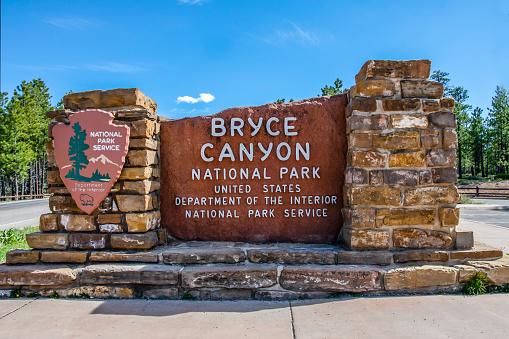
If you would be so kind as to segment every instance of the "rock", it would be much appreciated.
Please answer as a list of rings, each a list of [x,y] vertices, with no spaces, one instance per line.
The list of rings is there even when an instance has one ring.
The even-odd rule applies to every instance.
[[[420,135],[418,132],[408,131],[403,132],[393,132],[382,134],[377,134],[373,135],[373,148],[392,150],[405,150],[420,149]]]
[[[342,232],[343,236],[343,242],[347,248],[354,250],[384,249],[388,249],[390,245],[390,236],[388,231],[383,230],[361,230],[349,229],[343,228]]]
[[[99,224],[118,224],[122,223],[122,214],[115,214],[108,213],[104,214],[98,214],[97,219]]]
[[[455,105],[455,102],[453,98],[444,98],[440,100],[441,107],[445,109],[448,109],[453,110]]]
[[[28,244],[31,248],[38,249],[45,249],[66,250],[69,244],[68,234],[64,233],[32,233],[26,235],[26,239]]]
[[[277,265],[237,266],[217,266],[186,266],[182,272],[182,286],[190,288],[222,288],[249,289],[265,287],[269,287],[276,284],[277,272]]]
[[[76,279],[76,275],[73,270],[66,266],[42,265],[28,265],[12,266],[0,265],[0,287],[17,286],[28,286],[65,285],[73,283]]]
[[[389,155],[389,167],[424,167],[425,163],[425,153],[422,151],[417,151],[415,152],[410,152],[394,153]]]
[[[426,115],[419,115],[413,114],[415,115],[405,114],[392,114],[391,119],[392,127],[398,129],[412,129],[416,128],[421,129],[428,127],[428,119]]]
[[[379,186],[383,185],[384,181],[384,174],[383,170],[369,170],[369,184],[372,186]]]
[[[123,228],[121,224],[101,224],[98,226],[99,232],[104,233],[121,233],[123,232]]]
[[[147,253],[145,252],[130,253],[124,252],[91,252],[90,255],[89,260],[93,262],[135,262],[154,263],[158,263],[158,253],[152,252]]]
[[[393,232],[393,246],[399,248],[449,248],[452,243],[452,239],[450,235],[445,232],[428,230],[418,229],[395,229]]]
[[[356,83],[357,83],[363,80],[372,79],[382,79],[387,78],[396,79],[400,78],[405,79],[427,79],[430,74],[431,60],[410,60],[404,61],[382,60],[370,60],[365,63],[355,78]]]
[[[147,289],[143,291],[143,298],[152,299],[179,299],[180,297],[179,289],[176,287],[172,287],[168,288],[159,288]]]
[[[152,211],[154,212],[138,213],[129,213],[125,214],[126,222],[128,228],[128,232],[133,233],[142,232],[146,232],[150,230],[158,228],[161,220],[161,216],[159,211]]]
[[[401,89],[403,98],[427,98],[438,99],[442,98],[444,90],[444,86],[442,83],[425,80],[401,80]]]
[[[383,99],[382,102],[383,109],[387,112],[398,111],[402,112],[411,111],[418,111],[421,107],[421,99]]]
[[[473,275],[475,271],[474,267],[466,265],[455,265],[454,268],[458,270],[458,279],[459,283],[463,283],[469,281]]]
[[[251,299],[252,295],[252,291],[249,289],[202,289],[200,290],[190,290],[190,294],[199,299],[216,300],[230,300],[247,299]]]
[[[430,122],[434,125],[438,127],[450,127],[455,128],[456,126],[456,117],[454,113],[445,111],[442,111],[438,112],[430,113],[429,116]]]
[[[442,145],[442,139],[438,130],[423,130],[421,134],[421,146],[428,149],[433,148],[440,148]]]
[[[339,250],[337,254],[337,264],[342,265],[390,265],[392,262],[392,253],[385,251],[371,251],[373,252],[366,251],[362,251],[358,252],[350,251]]]
[[[454,167],[456,163],[456,149],[446,149],[448,150],[440,149],[431,149],[427,151],[426,163],[428,167],[443,166],[449,166]]]
[[[139,181],[125,181],[123,184],[123,191],[127,192],[132,191],[133,191],[139,194],[149,194],[150,192],[157,191],[160,189],[160,182],[151,180],[143,180]]]
[[[385,167],[388,159],[388,154],[375,151],[352,151],[351,154],[352,158],[351,162],[352,166],[361,167]]]
[[[371,134],[369,133],[350,133],[348,136],[348,144],[350,149],[363,148],[371,148]]]
[[[150,167],[124,167],[121,172],[119,179],[120,180],[141,180],[150,179],[154,176],[155,177],[157,176],[154,169]]]
[[[423,111],[427,113],[431,112],[435,112],[440,110],[441,108],[440,100],[432,99],[428,99],[430,100],[422,100],[422,107]]]
[[[146,232],[148,233],[134,234],[112,234],[110,239],[111,247],[117,249],[150,249],[158,244],[158,237],[156,232]]]
[[[382,187],[353,187],[347,191],[347,196],[349,197],[350,205],[363,205],[367,206],[374,205],[399,206],[401,203],[401,192],[398,188]]]
[[[436,210],[432,208],[396,208],[386,211],[388,212],[383,218],[383,224],[389,226],[417,225],[435,225],[435,218]]]
[[[456,232],[455,245],[455,249],[471,249],[474,245],[474,241],[473,232],[471,231],[469,232]],[[459,221],[459,210],[458,212],[458,223]]]
[[[65,108],[73,110],[80,110],[96,108],[123,107],[130,106],[142,108],[155,112],[157,109],[157,104],[137,88],[131,88],[129,89],[116,89],[104,91],[98,90],[88,91],[68,94],[64,96],[63,100]]]
[[[65,289],[52,289],[40,290],[39,293],[44,297],[48,297],[55,291],[62,297],[67,298],[77,296],[79,297],[82,294],[88,295],[89,297],[93,298],[112,299],[110,298],[121,299],[130,299],[136,297],[133,289],[128,287],[110,286],[80,286],[75,288]]]
[[[130,138],[129,143],[129,149],[137,149],[141,148],[145,149],[156,150],[158,149],[159,143],[156,139],[148,138]]]
[[[418,182],[418,172],[415,170],[384,170],[384,183],[390,185],[416,186]]]
[[[158,164],[158,157],[156,151],[148,150],[130,150],[127,155],[127,161],[130,166],[147,166],[154,165]]]
[[[298,300],[307,299],[325,299],[330,297],[330,292],[297,292],[281,290],[256,290],[255,293],[254,298],[258,300],[295,300],[300,299]]]
[[[371,98],[361,98],[357,97],[350,100],[349,105],[349,109],[353,111],[366,112],[374,112],[378,109],[377,108],[376,100]]]
[[[449,260],[449,256],[448,252],[444,251],[405,251],[407,252],[395,253],[394,256],[394,263],[420,262],[422,261],[427,262],[446,262]]]
[[[280,283],[283,288],[294,291],[313,291],[336,292],[359,292],[378,291],[382,289],[382,281],[383,275],[381,270],[372,267],[340,266],[318,266],[307,265],[303,266],[292,266],[284,267],[279,280]]]
[[[208,248],[172,248],[163,252],[163,262],[166,264],[202,264],[223,263],[232,264],[246,261],[246,255],[240,248],[214,247],[210,247]]]
[[[150,210],[154,208],[153,203],[153,195],[116,195],[116,198],[118,205],[119,210],[123,212],[129,212],[146,211]]]
[[[336,262],[336,254],[333,250],[325,249],[286,249],[263,248],[259,249],[247,249],[247,256],[249,261],[255,263],[270,263],[290,265],[312,264],[325,265],[334,265]]]
[[[450,256],[451,260],[458,260],[462,261],[469,260],[479,260],[498,259],[503,257],[503,251],[499,249],[484,245],[485,244],[476,243],[474,247],[470,249],[461,250],[457,250],[451,251]],[[461,232],[457,232],[457,235]]]
[[[41,262],[52,263],[86,263],[87,259],[88,252],[68,251],[52,251],[48,252],[41,252]]]
[[[432,179],[431,172],[430,170],[420,170],[419,173],[419,184],[422,185],[427,185],[432,183]]]
[[[57,220],[58,214],[43,214],[40,216],[40,220],[39,229],[43,232],[59,231],[59,228]]]
[[[47,183],[51,185],[62,185],[63,183],[62,179],[61,179],[59,171],[58,170],[56,171],[47,171]]]
[[[12,250],[6,253],[6,263],[10,265],[19,264],[32,264],[36,263],[39,259],[40,252],[39,251],[29,250]]]
[[[398,268],[390,270],[384,275],[384,282],[385,290],[389,291],[404,290],[412,290],[424,288],[430,288],[444,286],[451,286],[456,285],[458,270],[454,268],[441,266],[425,265],[427,266],[417,266],[402,268]]]
[[[459,218],[460,210],[459,208],[440,208],[439,211],[439,215],[441,223],[441,225],[445,227],[452,226],[457,226],[459,222]],[[472,241],[472,246],[469,247],[473,247],[473,243]],[[456,234],[460,233],[462,232],[458,232]],[[468,232],[466,232],[470,234],[472,233]]]
[[[97,264],[87,266],[80,270],[79,279],[81,284],[133,284],[156,285],[176,285],[178,282],[179,272],[182,268],[178,266],[154,265],[132,264]]]
[[[388,128],[388,122],[389,120],[388,115],[376,114],[377,115],[367,116],[353,115],[348,118],[348,124],[350,131],[365,130],[383,130]]]
[[[443,145],[444,149],[456,149],[458,145],[458,143],[457,134],[455,130],[451,129],[444,129],[443,132]]]
[[[150,120],[138,120],[136,121],[128,122],[127,124],[130,128],[130,138],[152,138],[156,134],[156,130],[160,124]]]
[[[484,272],[489,282],[495,285],[500,285],[509,284],[509,256],[505,255],[502,259],[500,259],[493,261],[469,261],[465,263],[475,268],[473,270],[480,270]]]
[[[350,167],[345,170],[345,183],[348,184],[368,184],[368,174],[367,170],[359,168]]]
[[[457,189],[454,185],[449,186],[436,186],[422,187],[410,188],[406,190],[405,195],[405,199],[404,204],[409,206],[420,205],[452,204],[459,203],[460,199]]]
[[[350,94],[350,98],[361,97],[388,97],[393,96],[395,92],[394,83],[389,80],[366,80],[357,82],[355,86],[351,87],[349,92]]]
[[[106,248],[107,242],[109,238],[109,234],[97,234],[77,233],[73,233],[69,235],[70,247],[75,249],[88,250],[101,249]]]
[[[51,211],[54,212],[82,212],[77,206],[75,202],[71,196],[69,195],[54,195],[49,198],[49,206]]]
[[[155,111],[156,110],[146,109],[133,108],[131,109],[123,109],[117,110],[115,116],[119,119],[143,119],[145,118],[153,120],[157,119],[157,115]]]
[[[366,207],[359,207],[355,208],[342,208],[344,226],[351,228],[372,228],[375,223],[375,209]]]
[[[59,216],[60,224],[62,228],[69,232],[88,232],[95,231],[97,228],[95,224],[95,216],[91,215],[69,214],[60,214]]]

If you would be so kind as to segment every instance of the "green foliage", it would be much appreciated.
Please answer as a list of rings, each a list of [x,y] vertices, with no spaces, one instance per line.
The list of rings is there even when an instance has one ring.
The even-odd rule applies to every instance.
[[[11,245],[23,241],[24,237],[24,236],[23,232],[17,229],[13,228],[9,229],[0,231],[0,245]]]
[[[29,298],[36,298],[41,296],[40,293],[36,292],[31,292],[26,295]]]
[[[10,293],[9,297],[12,298],[20,298],[24,296],[24,295],[21,291],[21,286],[10,291]]]
[[[0,232],[0,236],[2,240],[0,242],[0,263],[5,261],[6,257],[6,253],[11,250],[18,249],[28,249],[30,248],[27,243],[25,237],[26,234],[36,232],[38,231],[38,225],[33,227],[27,227],[21,230],[15,229],[11,229]]]
[[[332,292],[330,293],[329,294],[329,298],[339,298],[343,296],[343,293],[339,292]]]
[[[509,180],[509,173],[500,173],[498,174],[497,174],[493,177],[496,179]]]
[[[285,98],[281,98],[283,99],[277,99],[276,103],[285,103]]]
[[[506,172],[508,171],[509,161],[509,93],[503,86],[496,86],[495,95],[492,99],[492,103],[491,108],[488,108],[488,125],[490,128],[488,135],[491,147],[489,157],[495,168],[493,169],[497,172],[501,171]]]
[[[86,293],[83,292],[78,295],[79,294],[74,293],[68,296],[68,298],[73,299],[90,299],[90,295],[89,295]]]
[[[476,271],[473,275],[468,282],[464,283],[462,290],[463,295],[464,294],[471,295],[476,295],[483,294],[487,292],[487,279],[484,273]]]
[[[182,295],[182,299],[185,300],[196,300],[196,297],[189,293],[185,293]]]
[[[58,292],[54,290],[49,296],[49,298],[56,299],[60,299],[61,297],[58,293]]]
[[[321,88],[322,93],[317,96],[326,96],[339,94],[343,93],[348,90],[346,89],[342,89],[343,85],[341,80],[338,77],[334,82],[334,86],[329,86],[327,85],[323,88]]]
[[[461,197],[460,204],[472,204],[473,202],[470,198],[465,195],[461,194],[460,197]]]

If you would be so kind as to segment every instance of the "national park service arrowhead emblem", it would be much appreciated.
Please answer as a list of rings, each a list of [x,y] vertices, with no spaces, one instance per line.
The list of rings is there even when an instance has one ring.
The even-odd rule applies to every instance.
[[[100,110],[84,110],[69,116],[70,124],[60,123],[53,128],[55,155],[61,178],[79,208],[88,214],[92,213],[107,196],[120,174],[124,164],[129,145],[129,138],[130,130],[128,126],[114,125],[111,121],[115,118],[111,113]]]

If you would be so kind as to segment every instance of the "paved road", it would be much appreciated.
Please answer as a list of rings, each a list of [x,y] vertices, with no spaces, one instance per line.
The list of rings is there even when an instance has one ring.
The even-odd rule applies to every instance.
[[[37,199],[35,200],[30,200],[14,202],[4,202],[0,203],[0,231],[11,228],[21,228],[29,226],[37,226],[39,223],[39,218],[41,214],[50,213],[48,199]]]
[[[509,228],[509,200],[507,199],[471,199],[477,202],[483,202],[483,205],[476,205],[470,206],[475,209],[462,209],[460,212],[460,217],[471,221],[480,222],[497,226]],[[484,209],[489,207],[489,205],[503,206],[507,208],[506,210],[494,210]]]
[[[0,299],[0,332],[2,338],[125,338],[264,338],[290,339],[295,338],[509,338],[509,325],[507,318],[509,294],[498,294],[469,297],[458,295],[441,295],[392,297],[333,299],[288,302],[240,301],[102,300]]]

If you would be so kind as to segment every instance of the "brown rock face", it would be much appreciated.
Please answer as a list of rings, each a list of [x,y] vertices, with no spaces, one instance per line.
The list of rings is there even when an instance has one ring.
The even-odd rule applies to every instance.
[[[393,231],[393,239],[394,247],[407,248],[447,248],[451,246],[452,242],[452,238],[448,233],[444,232],[427,230],[417,229],[397,229]]]
[[[143,108],[153,111],[156,111],[157,105],[153,100],[145,96],[145,94],[135,87],[130,89],[115,89],[106,91],[98,90],[67,94],[63,99],[65,107],[74,110],[80,110],[100,107],[104,108],[113,107],[122,107],[131,106]]]
[[[272,104],[256,107],[232,108],[211,116],[165,121],[161,123],[161,215],[162,225],[172,236],[186,240],[221,240],[255,242],[285,242],[330,243],[335,241],[341,226],[342,191],[346,156],[345,113],[347,102],[346,94],[337,96],[315,98],[287,104]]]
[[[404,61],[382,60],[369,60],[364,64],[359,72],[355,77],[356,83],[368,79],[398,78],[411,79],[427,79],[430,74],[431,60],[410,60]]]

